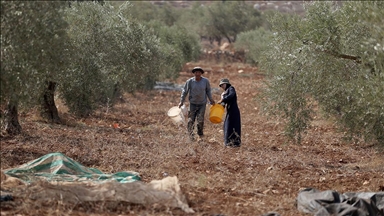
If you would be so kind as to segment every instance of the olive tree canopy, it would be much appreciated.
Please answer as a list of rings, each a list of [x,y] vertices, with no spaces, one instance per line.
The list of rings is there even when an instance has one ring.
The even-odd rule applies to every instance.
[[[316,2],[308,4],[307,14],[304,18],[295,16],[288,18],[279,14],[270,18],[274,35],[273,40],[267,52],[263,54],[265,58],[262,65],[269,74],[268,87],[265,92],[268,104],[266,111],[280,113],[288,119],[287,134],[300,140],[302,134],[309,125],[315,105],[319,107],[326,116],[330,116],[338,122],[340,126],[348,131],[351,138],[363,138],[384,143],[384,29],[382,21],[384,14],[384,3],[380,1],[366,2],[360,2],[350,1],[340,5],[333,2]]]

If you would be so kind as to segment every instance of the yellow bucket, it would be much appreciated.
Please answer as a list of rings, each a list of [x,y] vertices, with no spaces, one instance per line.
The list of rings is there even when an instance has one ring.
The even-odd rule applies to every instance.
[[[211,105],[209,116],[209,120],[213,123],[217,124],[222,122],[222,120],[224,112],[224,107],[220,104],[216,104],[212,106]]]

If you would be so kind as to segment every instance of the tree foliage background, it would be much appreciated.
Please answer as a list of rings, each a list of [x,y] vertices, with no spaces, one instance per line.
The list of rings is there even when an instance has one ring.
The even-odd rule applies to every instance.
[[[38,105],[47,86],[47,82],[54,82],[58,87],[55,95],[61,97],[72,113],[85,118],[101,106],[112,106],[118,96],[125,92],[151,89],[159,79],[175,79],[183,64],[188,61],[194,60],[198,57],[200,50],[198,38],[189,34],[189,32],[173,28],[167,33],[168,29],[156,28],[146,25],[129,15],[135,11],[131,3],[127,2],[114,6],[108,2],[57,2],[15,2],[1,1],[1,95],[0,99],[2,110],[6,110],[2,117],[2,127],[13,126],[15,132],[19,133],[21,129],[18,120],[18,110],[21,108],[27,111]]]
[[[307,13],[304,19],[297,16],[286,17],[280,14],[276,14],[270,18],[274,35],[273,40],[264,56],[262,63],[265,71],[269,73],[268,87],[264,93],[268,105],[265,109],[270,113],[280,114],[288,119],[287,134],[300,142],[301,136],[309,126],[315,106],[319,107],[322,113],[334,120],[349,133],[350,138],[363,138],[367,140],[374,140],[384,144],[384,75],[383,71],[384,57],[384,31],[381,17],[384,17],[384,6],[383,2],[374,2],[343,2],[342,7],[331,2],[316,2],[308,4]]]
[[[247,31],[256,29],[262,25],[262,21],[260,12],[244,2],[240,1],[226,1],[222,2],[218,1],[211,5],[204,7],[204,17],[202,25],[205,32],[209,37],[217,37],[226,38],[229,43],[236,42],[237,36],[239,33]]]
[[[61,98],[73,114],[83,117],[91,115],[98,107],[111,107],[122,93],[151,89],[157,81],[172,80],[176,78],[181,68],[186,62],[197,60],[201,51],[200,40],[209,38],[221,42],[222,38],[234,44],[234,48],[246,50],[247,63],[258,65],[268,76],[263,95],[266,113],[281,115],[287,119],[287,135],[300,141],[315,112],[319,112],[335,121],[354,139],[374,140],[380,143],[384,143],[384,77],[383,73],[384,51],[384,31],[382,23],[384,7],[382,2],[345,2],[338,4],[331,2],[309,2],[305,17],[275,12],[261,12],[242,1],[219,1],[204,5],[197,1],[189,8],[174,8],[169,1],[159,6],[144,1],[122,2],[105,1],[97,2],[78,1],[66,2],[1,1],[1,49],[0,108],[5,111],[1,117],[2,125],[18,124],[17,115],[19,109],[28,110],[33,109],[41,102],[48,83],[57,85],[55,96]]]
[[[271,41],[272,37],[272,32],[262,27],[259,28],[254,30],[242,32],[238,34],[238,38],[235,44],[234,45],[237,50],[245,50],[247,51],[246,60],[247,63],[253,65],[258,65],[261,58],[261,54],[267,51],[269,42]]]

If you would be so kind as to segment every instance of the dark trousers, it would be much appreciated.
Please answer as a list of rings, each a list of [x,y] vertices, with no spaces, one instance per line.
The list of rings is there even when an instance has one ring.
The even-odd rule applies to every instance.
[[[203,136],[204,120],[205,112],[206,108],[206,104],[190,104],[189,108],[188,119],[188,131],[191,139],[192,138],[194,137],[194,127],[196,119],[197,119],[197,133],[199,136]]]
[[[224,142],[226,146],[230,146],[239,147],[241,144],[241,125],[240,112],[237,106],[233,106],[230,110],[227,109],[226,117],[225,118],[223,130],[224,130]]]

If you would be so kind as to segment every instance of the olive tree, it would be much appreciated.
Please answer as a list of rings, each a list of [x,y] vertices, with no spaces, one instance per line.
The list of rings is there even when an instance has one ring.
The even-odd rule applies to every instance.
[[[189,9],[177,9],[168,3],[158,6],[152,4],[148,2],[133,2],[130,6],[122,10],[122,14],[129,20],[137,20],[148,28],[147,32],[158,38],[159,45],[157,54],[155,55],[158,60],[156,64],[160,70],[157,78],[160,80],[165,80],[177,78],[182,67],[186,62],[190,61],[197,60],[200,55],[201,49],[198,34],[189,28],[184,26],[187,23],[171,22],[167,22],[174,19],[165,19],[163,14],[170,10],[173,11],[172,15],[176,20],[182,14],[188,13]],[[139,11],[144,11],[148,15],[143,17],[143,14],[137,12]]]
[[[203,26],[207,36],[218,37],[223,37],[227,39],[229,43],[235,42],[238,33],[246,31],[251,30],[258,28],[262,24],[261,19],[261,15],[258,11],[254,9],[244,2],[231,1],[227,1],[221,2],[217,1],[206,7],[205,11],[204,20]]]
[[[131,92],[141,89],[149,88],[154,85],[156,79],[159,74],[159,63],[162,59],[160,53],[158,40],[156,36],[150,33],[146,27],[132,20],[125,19],[122,12],[129,6],[129,3],[124,4],[117,10],[108,3],[102,5],[92,2],[73,3],[66,11],[65,19],[69,23],[68,34],[72,42],[72,46],[75,51],[72,56],[71,61],[68,68],[66,80],[60,85],[60,95],[64,100],[70,111],[79,116],[85,117],[92,113],[98,106],[112,105],[113,101],[118,93],[124,91]]]
[[[246,52],[246,62],[249,64],[257,66],[258,65],[261,58],[261,54],[268,49],[268,42],[269,44],[272,38],[272,32],[268,30],[266,30],[262,27],[258,28],[259,29],[243,32],[241,32],[238,36],[238,40],[234,43],[234,47],[238,50],[245,50]]]
[[[166,1],[160,3],[156,5],[149,1],[131,1],[132,9],[128,11],[125,15],[129,16],[131,18],[135,19],[141,23],[150,22],[154,20],[158,21],[168,26],[173,26],[179,19],[182,14],[183,9],[175,8],[171,3]]]
[[[206,6],[204,5],[200,2],[197,1],[193,3],[192,4],[190,8],[180,9],[182,12],[179,18],[176,22],[175,25],[184,27],[187,30],[191,33],[195,34],[202,38],[207,36],[205,31],[203,27],[205,20],[204,16],[205,12]]]
[[[60,79],[60,75],[65,65],[65,52],[67,40],[65,28],[68,24],[62,19],[61,12],[62,8],[67,5],[63,2],[45,2],[1,1],[1,82],[0,89],[1,95],[0,102],[2,107],[5,107],[5,114],[2,123],[2,128],[11,134],[17,134],[21,132],[21,127],[18,120],[18,109],[21,107],[30,108],[41,103],[44,112],[50,112],[50,118],[58,120],[57,112],[50,110],[50,105],[53,99],[51,92],[55,87],[55,83]]]
[[[160,22],[156,21],[152,21],[147,24],[152,28],[154,34],[159,38],[161,45],[161,49],[166,57],[166,65],[162,65],[166,70],[159,79],[174,79],[178,77],[183,64],[190,61],[194,61],[198,59],[201,52],[201,48],[199,40],[198,35],[194,33],[189,31],[182,26],[177,25],[171,26],[164,25]]]
[[[302,133],[308,128],[316,104],[325,115],[336,120],[340,126],[348,131],[351,139],[362,137],[368,140],[374,140],[384,144],[384,75],[383,71],[384,57],[384,31],[382,21],[384,14],[384,3],[378,2],[344,2],[341,6],[332,2],[315,2],[307,5],[307,13],[304,18],[296,16],[288,17],[278,14],[269,19],[274,33],[273,40],[268,49],[263,55],[265,57],[261,64],[265,71],[269,73],[268,86],[264,92],[267,100],[266,112],[280,114],[288,119],[287,133],[291,138],[295,137],[300,143]]]

